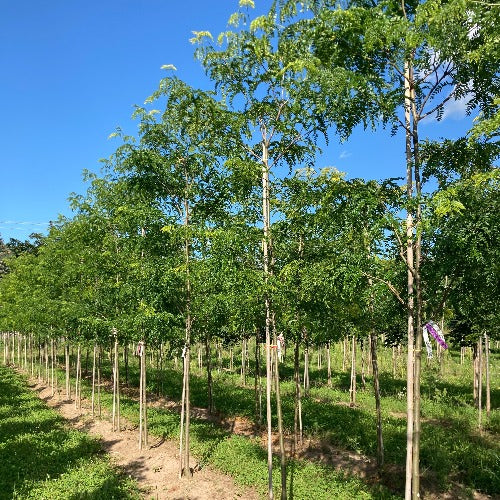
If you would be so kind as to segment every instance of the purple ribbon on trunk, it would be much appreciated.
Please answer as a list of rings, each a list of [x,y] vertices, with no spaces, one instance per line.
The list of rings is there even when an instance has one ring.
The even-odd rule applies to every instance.
[[[426,324],[425,327],[429,332],[441,346],[444,349],[448,349],[448,346],[444,340],[444,336],[439,328],[435,323],[431,321]]]

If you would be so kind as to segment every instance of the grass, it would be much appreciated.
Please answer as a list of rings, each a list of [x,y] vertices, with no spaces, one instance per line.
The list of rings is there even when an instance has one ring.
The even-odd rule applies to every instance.
[[[421,470],[423,474],[422,491],[444,492],[456,481],[469,488],[493,495],[500,493],[500,448],[498,440],[500,425],[500,396],[497,371],[499,353],[494,351],[492,355],[492,412],[483,433],[477,431],[477,413],[472,400],[472,374],[469,360],[462,366],[454,354],[447,354],[444,375],[440,374],[436,362],[424,363],[421,389],[422,399]],[[337,446],[374,457],[376,445],[374,399],[369,376],[366,388],[358,391],[356,408],[349,408],[349,374],[335,368],[342,365],[338,349],[333,355],[333,388],[326,387],[326,369],[318,369],[311,363],[311,389],[309,397],[303,399],[304,428],[306,435]],[[253,486],[265,496],[267,485],[266,453],[256,441],[246,437],[230,435],[211,423],[194,420],[192,426],[192,450],[202,464],[211,464],[234,477],[237,483]],[[386,489],[367,484],[356,478],[343,475],[324,465],[305,461],[291,461],[288,467],[287,481],[290,498],[390,498],[392,494]],[[406,447],[406,386],[403,369],[398,367],[396,378],[392,376],[390,351],[380,350],[382,368],[381,382],[385,457],[392,474],[395,466],[404,474]],[[247,387],[241,386],[239,374],[214,370],[214,406],[226,416],[242,416],[253,419],[254,413],[253,379],[249,378]],[[148,367],[148,391],[155,394],[161,386],[164,395],[173,400],[180,400],[182,383],[180,370],[169,366],[159,375],[153,366]],[[179,431],[179,414],[164,409],[152,408],[147,412],[151,434],[177,439]],[[281,366],[284,425],[289,432],[293,427],[293,372],[289,363]],[[191,383],[192,406],[207,407],[206,375],[199,372],[193,363]],[[122,415],[134,423],[138,421],[138,404],[132,399],[122,398]],[[130,357],[129,385],[138,386],[137,360]],[[402,492],[401,478],[391,477],[393,491]],[[279,464],[275,463],[275,485],[279,487]],[[103,394],[103,403],[110,408],[112,397]]]
[[[472,374],[469,362],[461,366],[456,358],[448,353],[445,376],[440,375],[436,362],[424,363],[421,386],[422,402],[421,469],[423,476],[422,487],[445,492],[453,482],[490,494],[498,494],[500,490],[500,449],[498,435],[500,420],[500,392],[498,388],[498,374],[492,369],[492,412],[488,422],[484,417],[484,431],[480,433],[477,427],[477,412],[472,399]],[[371,378],[367,377],[367,388],[358,391],[356,408],[349,408],[349,374],[334,370],[332,388],[325,387],[326,371],[316,369],[312,364],[311,377],[312,386],[309,397],[303,399],[303,416],[305,433],[341,447],[373,457],[376,452],[375,406]],[[385,459],[388,464],[404,464],[406,452],[406,381],[385,370],[381,375],[381,381]],[[247,387],[241,386],[239,375],[224,371],[214,374],[214,406],[226,416],[242,416],[254,419],[254,393],[251,379]],[[293,430],[294,399],[294,387],[290,365],[282,368],[282,398],[284,426],[289,433]],[[207,407],[207,393],[206,378],[194,367],[191,382],[192,405],[202,407]],[[165,370],[162,379],[164,393],[175,401],[181,398],[181,373],[171,368]],[[156,392],[158,378],[152,366],[149,378],[149,391]],[[130,376],[132,385],[138,383],[137,372],[131,364]],[[492,352],[491,367],[498,366],[499,352]],[[390,367],[390,358],[382,361]]]
[[[137,490],[131,481],[121,476],[101,451],[99,441],[84,433],[68,428],[57,412],[46,407],[36,394],[28,388],[25,379],[10,369],[0,366],[0,499],[117,499],[138,498]]]

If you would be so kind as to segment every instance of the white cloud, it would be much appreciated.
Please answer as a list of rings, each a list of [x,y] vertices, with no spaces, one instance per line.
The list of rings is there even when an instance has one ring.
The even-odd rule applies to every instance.
[[[444,120],[448,118],[461,119],[466,116],[467,109],[467,105],[470,99],[470,96],[465,96],[457,100],[452,99],[445,104],[442,119]]]
[[[339,159],[345,159],[353,155],[349,152],[345,150],[341,152],[339,156]]]

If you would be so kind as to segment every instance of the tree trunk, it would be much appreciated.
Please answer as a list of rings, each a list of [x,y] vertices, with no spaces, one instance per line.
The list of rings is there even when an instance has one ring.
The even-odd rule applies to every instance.
[[[365,343],[363,338],[361,341],[361,381],[363,390],[366,390],[365,369],[365,354],[366,356],[365,347]]]
[[[278,431],[280,451],[280,460],[281,482],[281,500],[287,500],[286,487],[286,457],[285,452],[283,431],[280,386],[279,367],[277,349],[273,349],[275,365],[275,384],[278,427]],[[273,334],[273,344],[276,345],[277,343],[276,333]]]
[[[328,341],[327,346],[327,384],[330,389],[332,386],[332,380],[331,361],[331,352],[330,354],[331,347],[331,343],[332,342]]]
[[[44,344],[44,348],[45,368],[45,381],[47,385],[50,383],[49,359],[49,357],[48,339],[45,339]]]
[[[66,384],[66,396],[69,400],[71,397],[70,373],[70,349],[68,341],[66,341],[65,346],[65,352]]]
[[[31,333],[29,336],[29,345],[30,357],[31,369],[31,373],[30,371],[32,378],[34,375],[34,361],[33,342],[33,336]]]
[[[302,438],[303,434],[302,429],[302,416],[301,395],[300,372],[300,341],[296,339],[294,351],[294,370],[295,392],[295,402],[294,425],[294,450],[296,451],[299,445],[302,446]]]
[[[115,339],[114,344],[113,369],[113,400],[112,423],[112,430],[120,432],[120,402],[119,379],[119,354],[117,332],[115,328],[113,328],[113,335]]]
[[[303,380],[304,390],[304,394],[307,398],[309,395],[310,388],[309,369],[309,347],[308,342],[306,337],[305,328],[303,328],[304,338],[306,338],[304,350],[304,371]]]
[[[491,410],[491,396],[490,379],[489,356],[489,339],[487,334],[485,332],[484,336],[485,342],[485,355],[486,389],[486,413],[487,419],[489,419]]]
[[[266,285],[272,272],[272,249],[270,209],[269,157],[269,145],[263,136],[262,147],[262,197],[263,229],[263,268]],[[266,323],[265,322],[266,336],[266,404],[267,426],[267,452],[268,474],[268,499],[273,500],[272,477],[272,438],[271,405],[271,389],[272,385],[271,368],[271,330],[272,326],[271,303],[271,299],[266,289],[265,301]],[[266,133],[262,131],[263,135]]]
[[[347,348],[348,340],[348,336],[346,335],[343,340],[343,350],[342,367],[342,371],[345,372],[346,370],[347,358],[347,354],[348,346]]]
[[[186,396],[186,361],[183,355],[183,385],[181,401],[181,412],[180,429],[179,450],[180,464],[179,475],[181,479],[184,471],[184,451],[183,453],[184,437],[185,408]]]
[[[97,375],[97,383],[98,405],[98,416],[101,417],[101,409],[102,411],[101,402],[101,374],[102,352],[102,346],[99,346],[98,356]]]
[[[351,366],[350,389],[350,405],[351,407],[355,406],[356,402],[356,336],[354,335],[352,336],[351,359]]]
[[[75,391],[75,409],[81,409],[81,347],[78,343],[77,352],[76,370]]]
[[[92,416],[94,419],[95,413],[95,391],[96,375],[96,371],[97,349],[97,344],[94,343],[93,352],[92,376],[92,381],[91,402],[91,406]]]
[[[477,344],[475,344],[472,349],[473,376],[473,394],[474,404],[477,409],[478,406],[478,398],[479,380],[478,353]]]
[[[147,435],[147,409],[146,386],[146,346],[144,342],[140,342],[139,354],[140,356],[140,381],[139,408],[140,412],[139,419],[139,450],[142,450],[143,446],[147,446],[148,442]]]
[[[381,475],[384,463],[383,427],[382,421],[381,402],[380,392],[379,375],[377,353],[377,334],[373,331],[370,336],[370,348],[372,365],[373,375],[373,381],[375,398],[376,408],[377,430],[377,466],[378,474]]]
[[[405,500],[409,500],[419,493],[414,491],[414,479],[413,448],[414,440],[413,436],[414,430],[414,389],[415,385],[414,330],[415,321],[414,298],[415,285],[414,244],[414,229],[412,209],[408,206],[406,221],[406,253],[407,275],[407,287],[408,297],[407,301],[408,315],[407,335],[408,341],[407,372],[407,443],[406,466]],[[413,71],[411,62],[407,60],[404,65],[404,99],[405,129],[406,179],[406,192],[409,204],[414,198],[413,181],[413,170],[414,158],[412,148],[412,137],[411,118],[413,94]]]
[[[185,263],[186,273],[185,283],[186,291],[186,311],[185,330],[184,363],[184,397],[183,406],[184,412],[183,416],[184,420],[184,450],[181,449],[181,476],[183,473],[187,477],[192,477],[192,472],[190,466],[190,350],[192,322],[191,311],[191,292],[190,269],[190,240],[187,234],[187,230],[190,226],[190,208],[188,199],[184,198],[184,227],[186,230],[186,236],[184,240]],[[186,186],[186,194],[189,189],[189,178],[186,167],[184,171]]]
[[[415,101],[415,89],[412,83],[410,87],[413,119],[413,129],[412,133],[415,187],[415,193],[418,202],[416,208],[416,228],[414,252],[414,278],[416,297],[415,325],[417,329],[415,333],[414,370],[414,425],[412,451],[412,494],[413,498],[420,498],[420,469],[419,464],[421,428],[421,396],[420,392],[421,374],[421,357],[423,337],[422,334],[422,292],[420,272],[422,230],[421,232],[422,206],[420,201],[421,195],[420,161],[419,148],[418,125],[418,119]],[[413,82],[413,69],[410,77]]]
[[[51,339],[51,395],[54,396],[55,390],[55,382],[56,378],[55,367],[55,343],[54,339]]]
[[[261,372],[261,357],[259,337],[259,331],[257,328],[256,332],[255,355],[255,378],[254,382],[255,398],[255,421],[259,429],[261,428],[262,424],[262,395]]]
[[[208,402],[208,409],[209,415],[213,413],[213,389],[212,366],[211,359],[210,338],[208,333],[205,338],[205,347],[206,355],[207,363],[206,361],[207,375]]]
[[[482,432],[482,336],[480,335],[478,339],[478,427],[480,432]]]
[[[247,343],[246,338],[243,338],[242,342],[241,361],[241,371],[240,369],[241,381],[244,387],[245,385],[246,387],[246,351]]]

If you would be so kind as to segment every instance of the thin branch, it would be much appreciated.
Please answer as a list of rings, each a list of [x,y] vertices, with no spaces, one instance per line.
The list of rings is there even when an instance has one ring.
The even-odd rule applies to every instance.
[[[420,121],[424,119],[428,116],[433,114],[435,111],[441,107],[453,97],[453,92],[452,92],[440,103],[433,108],[429,111],[423,115],[419,115],[418,119]]]
[[[389,281],[383,280],[384,279],[369,274],[362,271],[362,274],[371,279],[379,281],[385,284],[389,289],[395,296],[398,301],[404,306],[406,306],[405,302],[401,297],[397,290]]]

